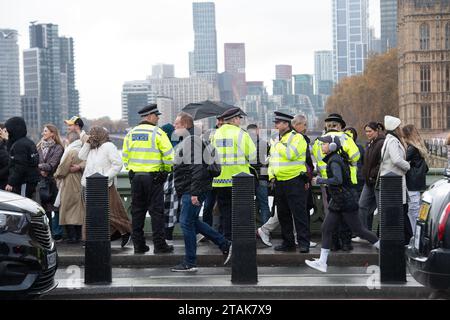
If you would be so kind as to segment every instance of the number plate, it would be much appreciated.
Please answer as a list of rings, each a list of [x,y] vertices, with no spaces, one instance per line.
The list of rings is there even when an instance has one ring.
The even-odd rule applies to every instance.
[[[48,269],[50,269],[56,266],[57,260],[57,254],[58,253],[54,252],[47,255],[47,259]]]
[[[419,215],[419,220],[424,221],[426,221],[430,210],[430,204],[423,202],[420,208]]]
[[[421,227],[420,225],[416,225],[416,228],[414,240],[414,247],[418,250],[420,250],[420,246],[421,232]]]

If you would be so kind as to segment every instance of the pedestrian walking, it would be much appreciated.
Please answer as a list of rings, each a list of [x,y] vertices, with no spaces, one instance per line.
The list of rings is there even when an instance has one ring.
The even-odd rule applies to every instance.
[[[213,179],[213,186],[217,191],[217,200],[221,218],[222,232],[227,240],[232,240],[232,177],[237,174],[242,173],[250,174],[250,163],[255,163],[257,155],[256,147],[248,133],[243,130],[239,127],[241,122],[242,112],[240,108],[233,108],[226,111],[222,116],[224,123],[215,133],[212,140],[212,144],[217,151],[222,167],[221,174]]]
[[[360,153],[359,149],[353,140],[346,134],[343,131],[347,125],[346,123],[340,114],[332,113],[325,119],[326,132],[325,135],[339,136],[343,151],[347,153],[349,159],[349,163],[352,185],[356,186],[358,182],[357,175],[357,163],[360,157]],[[354,249],[351,243],[351,237],[352,235],[349,226],[342,220],[339,227],[333,235],[333,240],[331,250],[336,251],[341,249],[344,251],[350,251]],[[323,160],[324,155],[321,150],[321,142],[317,139],[314,144],[313,148],[313,152],[316,159],[319,171],[322,178],[327,178],[326,164]]]
[[[184,237],[185,249],[185,256],[183,262],[171,269],[174,272],[197,272],[197,259],[196,255],[197,243],[196,235],[200,233],[215,243],[226,257],[225,264],[227,263],[231,255],[231,242],[226,239],[223,235],[216,231],[210,226],[199,219],[199,214],[207,193],[212,189],[212,181],[214,176],[208,171],[208,166],[211,162],[209,158],[203,158],[211,156],[206,150],[206,144],[195,129],[193,123],[193,118],[189,114],[182,112],[178,116],[175,122],[175,126],[177,134],[182,140],[175,151],[175,163],[174,167],[175,187],[181,199],[181,203],[180,222]]]
[[[109,135],[107,130],[98,126],[94,126],[89,130],[89,135],[85,135],[83,139],[84,143],[78,154],[79,159],[86,162],[81,181],[83,188],[86,188],[86,178],[98,173],[108,178],[109,215],[111,240],[115,240],[121,238],[121,246],[123,247],[127,245],[131,235],[131,224],[119,194],[116,188],[117,182],[117,176],[120,172],[123,165],[120,154],[116,147],[109,139]]]
[[[269,164],[269,178],[274,189],[274,193],[278,216],[280,222],[283,241],[282,244],[274,248],[277,251],[287,252],[296,250],[293,228],[294,224],[297,234],[297,239],[300,253],[308,253],[310,246],[309,217],[306,211],[306,192],[305,185],[307,181],[306,156],[307,144],[303,136],[291,128],[291,123],[293,116],[276,111],[274,123],[279,135],[271,141]]]
[[[144,230],[146,211],[150,213],[152,221],[152,232],[154,247],[154,253],[168,253],[173,252],[173,246],[167,244],[165,238],[164,203],[163,185],[172,169],[174,155],[172,145],[169,139],[164,131],[157,127],[160,113],[156,104],[152,104],[145,107],[138,112],[142,120],[139,125],[135,127],[126,135],[123,145],[123,153],[122,158],[126,169],[129,170],[129,176],[131,184],[132,200],[132,238],[134,246],[134,253],[141,254],[148,252],[150,248],[146,245],[146,241],[144,235]]]
[[[332,235],[334,230],[338,228],[341,220],[345,220],[353,233],[362,238],[367,240],[379,249],[379,241],[376,235],[363,226],[358,216],[358,207],[356,191],[351,180],[351,176],[349,166],[349,160],[345,151],[343,151],[339,136],[328,135],[317,138],[322,142],[322,152],[326,155],[323,159],[326,164],[327,178],[315,177],[312,184],[327,184],[330,194],[329,211],[322,225],[322,245],[320,258],[313,260],[305,260],[305,263],[310,267],[323,272],[327,272],[327,263],[328,257],[332,243]]]
[[[408,206],[408,214],[413,232],[414,232],[419,213],[421,198],[421,192],[425,191],[427,187],[426,184],[426,176],[429,169],[426,159],[427,159],[428,155],[427,149],[423,140],[418,131],[414,125],[407,125],[402,128],[404,139],[407,145],[406,159],[410,164],[410,168],[406,174],[406,181],[409,199]]]
[[[9,169],[8,182],[5,188],[6,191],[10,191],[28,198],[33,199],[36,191],[36,187],[40,179],[39,168],[38,170],[39,156],[34,142],[27,138],[27,128],[24,119],[20,117],[14,117],[6,121],[5,126],[8,133],[7,150],[9,154]]]
[[[164,206],[165,228],[165,233],[166,241],[169,245],[173,245],[173,233],[175,226],[178,221],[179,203],[178,195],[175,190],[174,177],[173,171],[168,176],[168,177],[164,184]],[[169,123],[162,126],[161,128],[167,135],[171,142],[173,148],[175,148],[178,143],[178,137],[174,134],[175,130],[174,126]]]
[[[306,135],[307,129],[307,119],[305,115],[299,114],[293,118],[291,123],[293,128],[297,133],[302,134],[306,141],[308,145],[306,153],[306,165],[308,181],[307,188],[307,215],[309,219],[310,217],[309,211],[314,208],[314,202],[312,192],[312,188],[310,184],[312,179],[314,170],[314,166],[311,155],[310,145],[310,138]],[[279,227],[279,223],[278,214],[275,207],[273,213],[269,220],[257,230],[257,235],[266,246],[271,247],[272,245],[270,237],[270,233],[274,231]],[[313,248],[317,246],[317,242],[310,241],[310,248]],[[296,245],[298,245],[297,236],[294,224],[294,234]],[[308,224],[310,227],[310,219]]]

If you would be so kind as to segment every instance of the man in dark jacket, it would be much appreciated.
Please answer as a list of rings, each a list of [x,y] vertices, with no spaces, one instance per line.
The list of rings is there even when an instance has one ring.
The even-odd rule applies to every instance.
[[[176,134],[180,137],[181,141],[178,145],[175,152],[175,161],[174,170],[175,188],[181,199],[181,203],[180,222],[184,237],[185,245],[185,257],[183,262],[171,269],[174,272],[197,272],[196,257],[196,251],[197,245],[196,234],[201,233],[216,244],[227,257],[225,264],[228,262],[231,255],[231,242],[225,239],[224,236],[213,229],[207,224],[199,220],[199,214],[204,200],[208,191],[212,190],[212,182],[213,178],[208,171],[206,163],[209,163],[203,156],[206,145],[198,135],[194,132],[193,119],[189,114],[182,112],[177,117],[175,123]]]
[[[10,156],[8,184],[5,188],[6,191],[10,191],[32,199],[40,176],[38,168],[39,160],[39,156],[34,142],[27,138],[27,129],[24,119],[19,117],[15,117],[8,120],[5,125],[9,135],[9,139],[7,144],[7,148]]]

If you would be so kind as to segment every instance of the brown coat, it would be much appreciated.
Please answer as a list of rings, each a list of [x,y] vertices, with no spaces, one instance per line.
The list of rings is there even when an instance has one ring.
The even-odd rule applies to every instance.
[[[62,180],[60,185],[61,187],[61,202],[59,210],[60,214],[60,225],[83,225],[85,218],[85,208],[82,193],[81,180],[82,172],[70,173],[70,165],[80,165],[83,169],[86,163],[78,158],[78,149],[74,149],[69,152],[67,156],[59,166],[55,174],[55,178]]]

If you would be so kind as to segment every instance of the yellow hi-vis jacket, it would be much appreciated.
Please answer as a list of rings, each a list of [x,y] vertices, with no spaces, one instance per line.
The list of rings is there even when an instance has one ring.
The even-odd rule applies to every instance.
[[[123,143],[122,159],[126,169],[136,172],[156,172],[165,171],[170,172],[172,169],[174,158],[174,152],[170,141],[166,133],[162,129],[147,123],[140,124],[131,130],[126,136]]]
[[[275,179],[279,181],[287,181],[299,176],[302,173],[306,173],[306,157],[307,143],[303,136],[293,131],[287,133],[278,141],[271,140],[269,163],[269,180]]]
[[[222,169],[221,170],[221,175],[213,179],[213,187],[232,187],[232,176],[241,173],[250,174],[250,164],[256,162],[257,154],[256,147],[248,133],[236,126],[228,124],[225,124],[216,130],[212,139],[212,145],[216,148]]]
[[[348,135],[343,132],[332,131],[325,134],[324,136],[335,136],[339,137],[342,147],[343,151],[348,155],[350,162],[350,166],[351,180],[353,184],[357,184],[357,163],[360,158],[360,154],[359,149],[354,141]],[[321,145],[323,143],[316,139],[312,149],[312,152],[317,162],[317,167],[320,174],[322,178],[327,178],[326,168],[327,164],[322,160],[325,156],[322,152]]]

